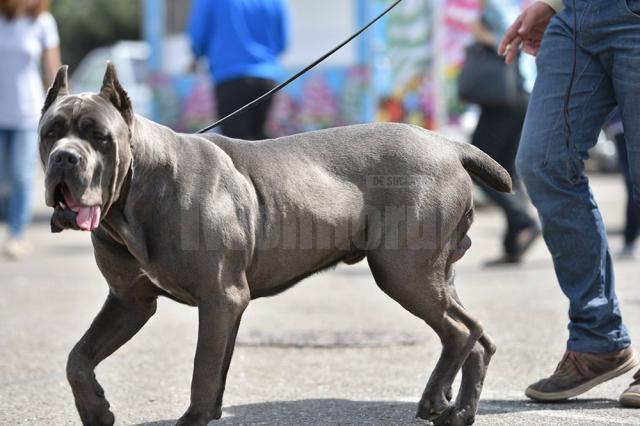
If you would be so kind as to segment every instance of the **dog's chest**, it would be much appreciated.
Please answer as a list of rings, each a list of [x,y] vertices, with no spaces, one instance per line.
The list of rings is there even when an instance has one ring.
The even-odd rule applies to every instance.
[[[176,300],[185,304],[193,306],[197,304],[195,299],[187,292],[183,289],[179,287],[169,284],[169,280],[164,279],[159,279],[157,274],[150,270],[146,269],[140,268],[141,273],[153,283],[157,287],[164,292]]]

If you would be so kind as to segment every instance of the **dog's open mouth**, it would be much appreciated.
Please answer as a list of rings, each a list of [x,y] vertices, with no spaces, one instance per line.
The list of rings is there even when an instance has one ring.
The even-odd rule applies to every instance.
[[[101,217],[101,208],[99,205],[95,206],[85,206],[76,202],[69,189],[65,183],[59,183],[55,190],[55,199],[54,212],[51,219],[51,231],[55,233],[60,232],[65,229],[71,229],[88,231],[92,231],[98,228]]]

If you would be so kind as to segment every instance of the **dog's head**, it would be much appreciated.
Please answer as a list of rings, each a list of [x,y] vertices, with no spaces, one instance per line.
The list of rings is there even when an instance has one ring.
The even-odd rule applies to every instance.
[[[48,90],[39,125],[39,151],[45,173],[46,205],[54,208],[52,219],[52,232],[58,232],[67,228],[94,231],[118,197],[131,162],[131,139],[134,116],[129,97],[118,81],[115,67],[108,63],[100,94],[87,93],[76,95],[69,95],[66,65],[60,68],[52,85]]]

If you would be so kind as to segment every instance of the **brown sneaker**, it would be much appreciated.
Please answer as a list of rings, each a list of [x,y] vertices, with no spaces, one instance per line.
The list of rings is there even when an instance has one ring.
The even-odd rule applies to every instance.
[[[633,376],[634,380],[630,385],[629,388],[624,391],[620,396],[619,400],[620,404],[624,407],[633,408],[640,408],[640,370]]]
[[[579,395],[604,382],[614,378],[636,367],[639,363],[634,350],[629,347],[619,351],[606,353],[588,353],[567,351],[558,365],[554,374],[531,385],[525,391],[526,396],[537,401],[550,402],[564,400]]]

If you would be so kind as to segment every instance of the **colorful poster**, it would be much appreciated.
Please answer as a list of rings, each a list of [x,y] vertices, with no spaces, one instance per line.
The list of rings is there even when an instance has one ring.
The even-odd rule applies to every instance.
[[[377,47],[375,51],[376,56],[372,64],[373,79],[378,95],[377,119],[382,121],[406,122],[429,128],[434,128],[435,108],[435,5],[435,1],[413,0],[405,0],[396,7],[385,20],[386,24],[383,31],[376,34],[373,42]],[[386,6],[388,2],[375,0],[379,7]]]
[[[406,122],[429,128],[457,125],[460,116],[467,106],[460,103],[457,97],[457,78],[464,60],[464,48],[473,41],[470,26],[480,15],[479,0],[404,0],[386,17],[374,25],[357,40],[358,52],[357,64],[324,64],[304,75],[274,97],[272,110],[268,123],[268,133],[276,136],[372,120]],[[158,104],[159,120],[179,130],[196,130],[215,119],[215,102],[211,85],[204,76],[160,77],[151,82]],[[388,0],[353,0],[359,3],[359,23],[354,23],[354,29],[373,18],[390,4]],[[287,69],[285,76],[291,75],[300,69]]]
[[[442,85],[442,104],[444,108],[445,121],[444,125],[456,124],[460,115],[467,106],[459,101],[457,94],[457,78],[464,61],[464,49],[474,40],[469,26],[480,17],[480,6],[478,0],[442,0],[441,17],[441,33],[438,51],[441,57],[440,81]]]
[[[269,135],[278,136],[325,128],[357,123],[362,121],[363,111],[363,101],[368,91],[368,70],[364,67],[355,65],[351,67],[334,67],[315,70],[295,81],[275,97],[267,127]]]

